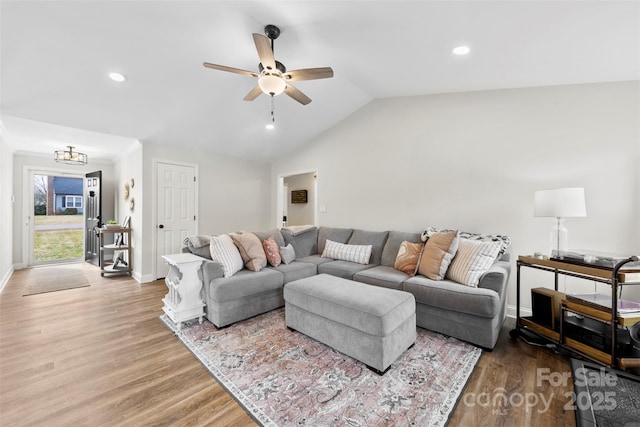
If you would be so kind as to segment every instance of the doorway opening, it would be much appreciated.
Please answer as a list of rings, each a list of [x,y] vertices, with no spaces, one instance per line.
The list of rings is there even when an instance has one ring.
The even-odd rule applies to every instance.
[[[307,225],[318,225],[317,196],[317,171],[306,171],[304,172],[282,175],[278,177],[276,212],[276,227]]]
[[[30,265],[38,265],[79,261],[83,260],[84,244],[84,215],[83,176],[50,174],[46,172],[32,172],[33,213]]]

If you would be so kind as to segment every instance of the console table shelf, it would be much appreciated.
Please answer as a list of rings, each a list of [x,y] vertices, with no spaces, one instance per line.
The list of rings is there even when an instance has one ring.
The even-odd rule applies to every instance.
[[[640,313],[626,314],[618,314],[618,291],[620,285],[640,285],[640,270],[623,270],[622,266],[634,260],[630,258],[622,261],[612,268],[579,264],[551,259],[542,259],[526,256],[519,256],[517,263],[517,293],[516,328],[511,331],[511,336],[515,338],[525,330],[529,331],[564,348],[591,360],[615,368],[628,369],[640,367],[640,356],[628,353],[629,348],[618,345],[618,335],[640,321]],[[550,312],[555,313],[557,308],[559,318],[557,323],[559,327],[554,329],[537,321],[534,317],[520,317],[521,271],[523,267],[552,272],[554,276],[554,289],[562,298],[559,307],[551,308]],[[610,285],[611,299],[611,308],[595,305],[578,297],[566,297],[558,292],[558,279],[560,275],[578,278]],[[588,323],[589,327],[595,327],[600,333],[591,331],[575,320]],[[578,336],[566,332],[566,327],[578,331]],[[549,304],[556,304],[552,297]]]
[[[131,275],[132,271],[132,267],[131,262],[132,258],[131,243],[131,228],[117,227],[107,227],[99,229],[99,242],[100,246],[99,253],[99,264],[101,272],[101,276],[122,275]],[[113,258],[113,254],[118,251],[122,251],[126,253],[126,257],[115,260],[106,258]],[[114,235],[114,243],[105,243],[105,239],[108,234]],[[118,241],[117,245],[115,241]]]

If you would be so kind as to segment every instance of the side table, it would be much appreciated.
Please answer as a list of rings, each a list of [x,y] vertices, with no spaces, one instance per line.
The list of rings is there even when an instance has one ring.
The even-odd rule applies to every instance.
[[[196,318],[198,318],[201,324],[204,316],[204,303],[200,297],[200,293],[202,286],[202,282],[198,274],[200,268],[203,261],[202,258],[192,254],[180,253],[181,254],[164,255],[162,257],[171,269],[165,279],[165,282],[169,290],[168,294],[162,300],[164,304],[163,310],[172,321],[177,324],[177,329],[181,330],[182,322]]]

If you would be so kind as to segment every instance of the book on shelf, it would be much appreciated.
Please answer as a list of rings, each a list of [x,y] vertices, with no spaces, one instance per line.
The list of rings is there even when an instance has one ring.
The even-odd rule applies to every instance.
[[[568,294],[566,299],[588,305],[601,309],[610,310],[612,305],[612,298],[610,294],[590,293],[586,294]],[[622,299],[617,299],[617,307],[618,315],[622,317],[632,316],[630,317],[640,316],[640,302]]]

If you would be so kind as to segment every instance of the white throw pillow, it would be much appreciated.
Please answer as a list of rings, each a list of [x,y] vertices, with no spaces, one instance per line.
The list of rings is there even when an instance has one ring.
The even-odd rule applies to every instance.
[[[353,262],[361,264],[368,264],[371,256],[372,249],[372,245],[352,245],[340,243],[327,239],[325,245],[322,257]]]
[[[477,287],[481,276],[492,266],[501,248],[501,242],[485,242],[466,239],[460,239],[457,252],[450,265],[446,274],[446,278],[468,286]]]
[[[222,265],[223,269],[224,277],[230,277],[243,268],[243,261],[238,249],[230,236],[223,234],[223,235],[212,237],[210,243],[211,260],[217,262]]]

